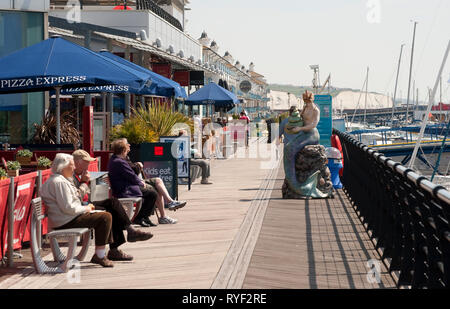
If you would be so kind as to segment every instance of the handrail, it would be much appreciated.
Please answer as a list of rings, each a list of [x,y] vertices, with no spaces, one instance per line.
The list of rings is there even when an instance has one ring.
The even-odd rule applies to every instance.
[[[157,5],[154,1],[150,0],[136,0],[136,9],[139,10],[150,10],[168,22],[181,31],[183,31],[183,27],[178,19],[177,19],[171,15],[163,9]]]
[[[344,190],[371,236],[376,242],[376,247],[382,251],[382,259],[389,264],[389,271],[398,273],[398,286],[408,286],[412,288],[450,288],[450,192],[443,187],[435,184],[425,177],[408,168],[377,151],[357,141],[348,134],[333,129],[333,133],[339,136],[343,149],[345,162],[342,180],[344,186]]]
[[[418,183],[418,186],[432,194],[437,198],[450,205],[450,192],[446,188],[437,185],[433,183],[426,178]],[[405,171],[407,170],[407,167],[400,165],[395,165],[396,162],[373,149],[361,143],[357,142],[361,145],[361,149],[365,151],[373,156],[382,163],[387,164],[390,168],[398,173],[403,176]],[[405,174],[411,181],[416,182],[418,179],[424,177],[410,170]],[[348,136],[349,140],[353,137]]]

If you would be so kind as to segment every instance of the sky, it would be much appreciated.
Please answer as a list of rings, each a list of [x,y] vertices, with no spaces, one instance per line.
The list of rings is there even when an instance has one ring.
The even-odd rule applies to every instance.
[[[322,84],[331,72],[332,86],[359,89],[363,86],[367,70],[369,66],[369,90],[386,94],[394,92],[396,74],[401,44],[405,44],[402,58],[397,97],[407,98],[410,60],[414,24],[412,20],[418,21],[417,25],[412,78],[419,90],[419,100],[425,101],[428,89],[434,86],[450,37],[450,0],[279,0],[275,1],[263,0],[191,0],[188,7],[192,9],[186,12],[186,31],[197,40],[203,31],[218,43],[222,55],[227,51],[248,68],[249,62],[254,62],[256,71],[264,75],[269,83],[300,85],[312,85],[313,72],[308,66],[317,63],[320,67],[320,79]],[[448,59],[443,75],[443,101],[449,103],[450,58]]]

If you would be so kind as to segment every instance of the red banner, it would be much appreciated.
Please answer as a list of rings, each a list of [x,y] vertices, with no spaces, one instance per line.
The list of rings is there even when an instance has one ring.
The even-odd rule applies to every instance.
[[[31,240],[31,234],[30,236],[31,226],[31,212],[30,214],[26,230],[24,235],[23,242],[27,242]],[[46,216],[41,222],[42,231],[42,235],[46,235],[48,232],[48,219]],[[46,169],[48,170],[43,170],[41,171],[42,177],[42,184],[44,184],[46,180],[50,177],[51,173],[51,169]],[[37,192],[35,192],[34,197],[38,196]],[[45,209],[45,205],[43,204],[44,209]]]
[[[152,71],[167,78],[171,79],[171,64],[165,64],[157,63],[153,63],[152,66]]]
[[[48,217],[45,217],[42,221],[42,235],[46,235],[48,232]],[[42,184],[44,184],[48,179],[52,173],[51,174],[51,169],[47,169],[42,171]],[[44,203],[42,203],[44,211],[46,210],[46,207]]]
[[[189,86],[190,84],[190,72],[188,71],[178,71],[174,72],[173,80],[176,82],[177,82],[182,86]]]
[[[14,235],[13,239],[14,247],[13,245],[14,250],[20,249],[22,245],[22,241],[24,240],[25,232],[30,214],[31,207],[30,203],[33,196],[34,189],[37,176],[37,172],[33,172],[15,178],[15,194],[14,217]]]
[[[10,183],[10,179],[6,179],[4,180],[0,180],[0,237],[1,235],[0,242],[1,247],[0,250],[0,257],[3,257],[6,252],[6,238],[7,232],[6,223],[7,211],[8,195]]]

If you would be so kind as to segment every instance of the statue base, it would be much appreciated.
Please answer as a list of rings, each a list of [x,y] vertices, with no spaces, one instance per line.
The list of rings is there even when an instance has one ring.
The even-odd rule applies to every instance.
[[[327,197],[332,197],[333,189],[331,178],[331,174],[327,166],[327,158],[325,152],[325,147],[321,145],[310,145],[304,147],[296,156],[296,173],[298,181],[303,184],[312,179],[309,178],[316,172],[319,171],[316,188]],[[302,195],[292,190],[285,179],[282,188],[282,195],[283,199],[299,199],[320,198],[324,197],[319,197],[307,195]]]

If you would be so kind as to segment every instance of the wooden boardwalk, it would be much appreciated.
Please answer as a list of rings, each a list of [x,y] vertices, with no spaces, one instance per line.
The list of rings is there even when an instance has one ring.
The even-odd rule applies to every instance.
[[[368,270],[367,261],[378,256],[343,192],[339,191],[335,199],[307,201],[297,200],[282,200],[280,190],[283,177],[282,167],[278,165],[273,169],[261,169],[261,162],[268,160],[249,157],[240,159],[218,160],[212,163],[212,185],[193,184],[192,190],[188,192],[186,187],[181,187],[180,199],[188,201],[187,207],[169,215],[180,220],[176,225],[161,225],[150,229],[155,236],[150,241],[124,244],[121,248],[135,257],[133,262],[116,262],[114,268],[106,269],[86,261],[81,263],[80,283],[69,283],[66,274],[52,275],[36,275],[31,266],[0,282],[0,288],[70,288],[147,288],[151,289],[166,288],[190,289],[195,288],[388,288],[396,286],[388,274],[382,273],[381,284],[369,284],[366,278]],[[88,255],[88,261],[93,253],[93,246]]]
[[[243,284],[243,288],[255,289],[296,288],[302,289],[331,288],[345,289],[350,288],[395,288],[395,284],[382,263],[380,263],[380,283],[370,283],[367,277],[369,269],[367,262],[372,259],[379,261],[378,254],[343,191],[338,189],[333,199],[304,200],[282,200],[281,188],[284,178],[284,169],[279,169],[275,187],[269,203],[258,240]]]

